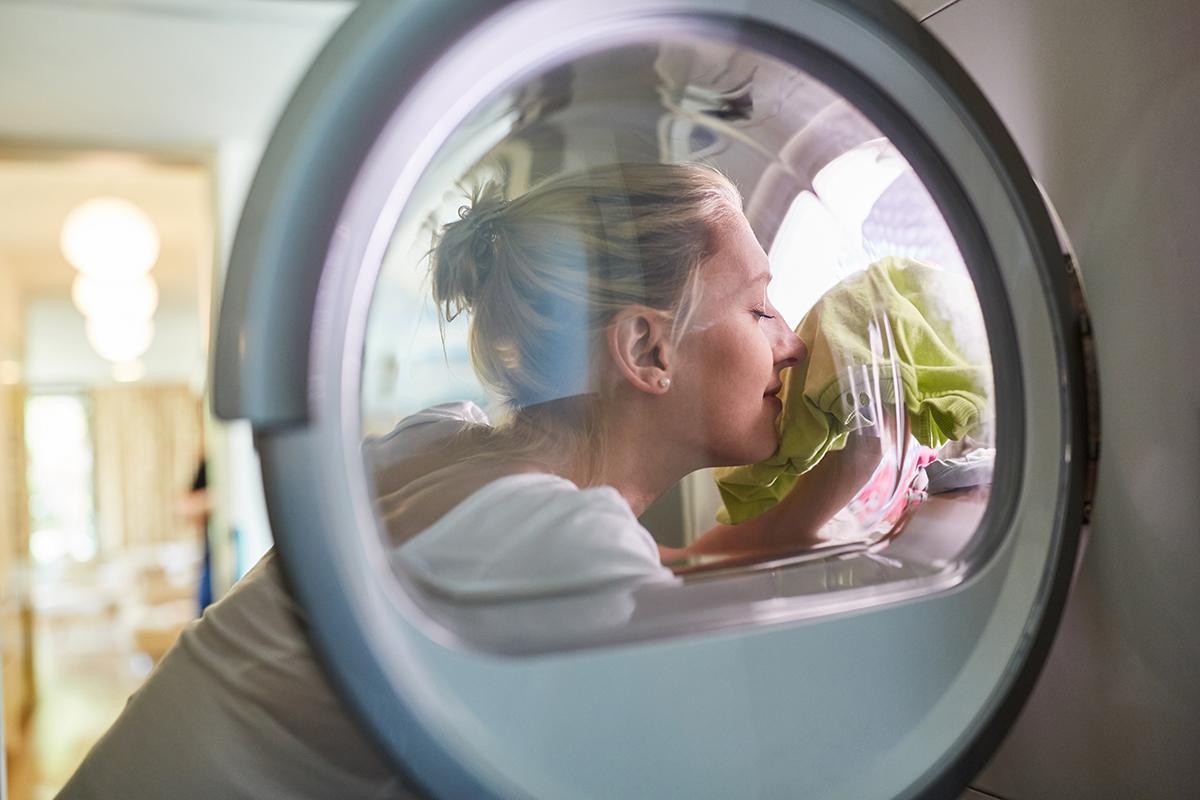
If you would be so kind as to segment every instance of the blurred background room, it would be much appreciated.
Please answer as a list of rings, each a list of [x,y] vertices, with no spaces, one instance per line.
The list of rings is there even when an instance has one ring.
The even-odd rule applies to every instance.
[[[212,599],[219,598],[271,544],[249,427],[217,423],[207,409],[207,349],[225,261],[247,189],[276,116],[310,61],[353,4],[348,2],[265,0],[0,0],[0,651],[3,661],[3,737],[10,799],[51,798],[182,629]]]

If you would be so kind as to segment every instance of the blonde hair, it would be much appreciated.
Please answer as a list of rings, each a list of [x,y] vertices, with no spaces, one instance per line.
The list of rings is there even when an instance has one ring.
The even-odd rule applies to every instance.
[[[433,296],[447,322],[465,311],[470,316],[469,346],[472,363],[481,381],[511,408],[513,426],[541,429],[575,428],[577,434],[596,433],[599,357],[605,327],[621,309],[641,305],[669,315],[676,339],[682,334],[698,296],[698,267],[714,250],[715,225],[741,210],[741,196],[729,179],[714,169],[696,164],[617,163],[552,177],[512,200],[504,200],[501,187],[492,181],[477,189],[454,221],[444,226],[433,247],[431,267]]]

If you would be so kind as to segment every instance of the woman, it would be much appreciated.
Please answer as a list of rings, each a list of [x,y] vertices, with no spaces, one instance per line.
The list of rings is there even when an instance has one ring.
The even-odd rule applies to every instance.
[[[489,185],[445,228],[432,254],[432,292],[446,319],[468,312],[470,351],[475,371],[508,411],[504,425],[490,426],[477,407],[461,404],[416,415],[367,450],[376,468],[381,511],[396,542],[410,542],[396,551],[397,566],[433,589],[460,598],[505,598],[582,589],[619,580],[667,576],[658,548],[636,518],[664,491],[694,469],[759,462],[776,450],[780,371],[804,356],[804,346],[767,299],[768,261],[741,212],[737,189],[720,173],[698,165],[614,164],[560,176],[509,202]],[[723,545],[712,535],[697,547],[746,549],[733,535]],[[503,547],[496,546],[496,530],[505,530]]]
[[[769,457],[777,445],[780,371],[806,356],[804,346],[767,299],[768,261],[741,212],[739,194],[725,176],[696,165],[614,164],[556,178],[507,203],[489,187],[444,230],[432,256],[432,292],[448,318],[469,312],[472,362],[481,378],[507,405],[507,420],[494,426],[471,404],[444,406],[411,416],[387,437],[367,446],[399,567],[433,590],[464,597],[512,597],[586,589],[616,581],[670,578],[657,548],[637,518],[658,495],[688,473],[701,467],[750,463]],[[348,718],[316,664],[305,634],[302,612],[290,598],[271,554],[188,630],[81,766],[60,797],[404,797],[405,788],[372,744]],[[807,535],[778,518],[776,528],[716,529],[697,543],[697,550],[757,550]]]

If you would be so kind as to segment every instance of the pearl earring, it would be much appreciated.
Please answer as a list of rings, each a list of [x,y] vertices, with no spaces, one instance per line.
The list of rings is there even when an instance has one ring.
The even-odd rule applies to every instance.
[[[669,390],[671,383],[671,378],[663,376],[659,379],[658,384],[661,388],[665,390]]]

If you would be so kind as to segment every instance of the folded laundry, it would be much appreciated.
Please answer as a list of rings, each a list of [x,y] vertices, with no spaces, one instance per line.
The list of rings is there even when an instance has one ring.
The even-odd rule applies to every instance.
[[[960,457],[948,458],[941,458],[930,463],[927,467],[929,494],[937,494],[991,483],[994,469],[995,448],[980,448]]]
[[[784,498],[800,476],[815,466],[829,451],[843,448],[849,433],[883,423],[888,409],[902,407],[910,434],[924,446],[935,448],[971,433],[992,418],[990,357],[973,284],[965,278],[907,258],[887,256],[835,286],[811,308],[795,330],[810,350],[806,362],[784,371],[783,408],[779,418],[780,444],[774,456],[757,464],[717,470],[717,483],[725,506],[718,514],[719,521],[736,524],[756,516]]]

